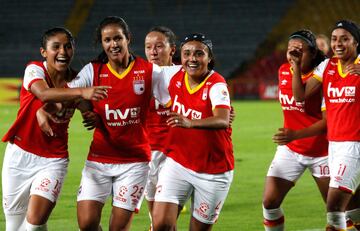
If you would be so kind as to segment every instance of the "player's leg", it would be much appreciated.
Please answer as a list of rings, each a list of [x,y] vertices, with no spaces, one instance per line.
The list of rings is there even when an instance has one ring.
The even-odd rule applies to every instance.
[[[309,170],[313,177],[317,185],[322,197],[324,202],[326,203],[327,199],[328,192],[330,180],[330,172],[328,162],[328,156],[312,158],[306,157],[304,156],[302,163],[308,166]]]
[[[154,230],[176,230],[176,223],[178,215],[182,207],[186,202],[192,194],[193,188],[189,181],[189,173],[180,165],[170,158],[166,158],[165,162],[159,175],[153,210],[153,226]]]
[[[101,230],[100,224],[101,216],[102,209],[108,196],[111,194],[112,188],[112,177],[108,170],[110,165],[91,161],[86,161],[85,166],[82,172],[82,177],[78,193],[77,200],[77,218],[79,227],[81,231],[96,231]]]
[[[352,197],[346,209],[345,214],[347,226],[347,230],[352,231],[360,230],[360,192],[359,188],[358,188],[355,193]]]
[[[32,179],[31,178],[32,174],[28,175],[26,170],[26,166],[21,166],[22,160],[26,157],[22,154],[20,149],[14,144],[8,143],[6,147],[3,163],[2,170],[2,190],[3,210],[5,215],[6,227],[6,231],[21,230],[25,230],[25,220],[28,201]]]
[[[194,190],[192,198],[192,216],[190,222],[190,231],[206,231],[211,230],[213,224],[217,221],[219,217],[229,191],[232,182],[233,176],[233,171],[229,171],[224,173],[218,174],[213,174],[195,173],[189,170],[189,182],[194,186]]]
[[[110,219],[110,230],[121,230],[125,231],[130,229],[133,214],[139,206],[138,204],[140,203],[143,196],[149,169],[148,163],[141,162],[137,163],[123,164],[114,165],[114,168],[111,169],[113,176],[113,184],[112,188],[113,194],[113,207]]]
[[[292,151],[286,146],[277,146],[277,150],[273,160],[269,168],[266,179],[264,192],[263,197],[263,214],[264,220],[263,222],[265,230],[270,231],[279,231],[284,230],[284,214],[281,205],[285,197],[289,191],[300,177],[306,169],[305,165],[302,165],[299,160],[302,156]]]
[[[82,200],[77,202],[77,217],[79,228],[82,231],[96,231],[101,230],[100,224],[102,208],[103,208],[104,204],[105,203],[93,200]]]
[[[331,178],[329,186],[330,186],[327,199],[327,218],[328,226],[338,229],[346,229],[345,210],[352,196],[359,184],[360,176],[360,159],[359,155],[360,151],[360,142],[330,142],[329,147],[329,163]]]
[[[51,213],[56,204],[56,202],[61,191],[64,179],[67,173],[68,159],[52,158],[45,158],[36,156],[36,161],[34,162],[43,167],[35,176],[31,186],[29,203],[26,218],[26,222],[27,230],[47,230],[46,224]]]

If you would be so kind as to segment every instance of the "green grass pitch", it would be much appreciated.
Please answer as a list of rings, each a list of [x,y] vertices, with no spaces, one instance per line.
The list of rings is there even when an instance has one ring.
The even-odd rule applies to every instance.
[[[212,229],[216,231],[258,231],[263,230],[262,221],[262,198],[264,181],[267,169],[274,154],[276,146],[270,139],[277,129],[282,126],[282,115],[278,101],[233,101],[236,113],[236,117],[233,126],[233,143],[236,163],[234,178],[228,197],[222,210],[218,221]],[[48,222],[49,231],[78,231],[76,217],[76,196],[83,166],[87,153],[92,133],[85,130],[82,126],[80,115],[76,113],[70,124],[69,139],[70,162],[68,174],[65,181],[60,198]],[[313,180],[308,171],[290,192],[283,203],[283,207],[285,214],[286,230],[303,231],[310,231],[323,230],[326,224],[324,204]],[[18,106],[6,106],[0,105],[0,131],[2,137],[14,120]],[[130,230],[141,231],[148,230],[149,222],[146,203],[143,203],[140,213],[135,216]],[[189,216],[189,205],[187,205],[188,211],[182,214],[178,221],[178,231],[188,230]],[[110,208],[110,201],[108,201],[104,208],[101,222],[104,230],[108,230],[108,224]],[[0,164],[2,165],[3,156],[6,144],[0,143]],[[3,212],[0,216],[0,230],[6,230]]]

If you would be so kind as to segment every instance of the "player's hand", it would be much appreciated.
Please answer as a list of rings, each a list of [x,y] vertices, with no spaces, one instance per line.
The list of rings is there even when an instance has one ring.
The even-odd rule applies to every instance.
[[[229,124],[230,128],[235,118],[236,114],[234,109],[232,105],[230,111]]]
[[[62,123],[67,121],[65,121],[60,119],[55,116],[51,115],[49,112],[45,111],[43,107],[42,107],[37,110],[36,115],[39,127],[46,135],[51,137],[55,137],[56,135],[53,131],[50,125],[50,121],[52,121],[55,123]]]
[[[173,112],[170,113],[170,117],[167,121],[167,125],[171,126],[172,127],[178,127],[191,128],[192,123],[191,120],[177,113]]]
[[[345,73],[355,74],[356,75],[360,75],[360,64],[349,64],[349,66],[348,64],[344,70]]]
[[[300,66],[301,64],[301,63],[303,52],[302,44],[301,43],[293,42],[294,43],[289,44],[288,49],[287,51],[290,64],[294,67],[295,65]]]
[[[101,119],[99,115],[96,113],[92,111],[81,112],[83,118],[83,122],[82,122],[85,128],[87,128],[87,130],[91,130],[95,128],[99,123]]]
[[[95,87],[82,88],[81,97],[86,100],[91,100],[98,101],[104,99],[108,97],[108,93],[107,95],[108,89],[112,88],[109,86],[93,86]]]
[[[277,133],[274,134],[272,138],[273,142],[279,145],[284,145],[294,140],[294,137],[295,131],[287,128],[279,128]]]

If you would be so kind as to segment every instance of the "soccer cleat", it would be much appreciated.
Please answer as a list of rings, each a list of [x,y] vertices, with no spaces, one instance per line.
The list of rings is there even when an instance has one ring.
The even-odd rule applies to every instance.
[[[326,226],[326,231],[347,231],[343,229],[338,229],[333,226],[329,225]]]

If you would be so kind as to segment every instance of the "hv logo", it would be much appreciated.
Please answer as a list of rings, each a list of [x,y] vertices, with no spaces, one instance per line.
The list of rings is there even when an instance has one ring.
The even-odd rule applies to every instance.
[[[190,108],[186,109],[184,105],[179,102],[178,101],[178,95],[176,95],[174,101],[172,108],[172,110],[180,114],[181,114],[186,117],[190,116],[191,119],[201,119],[202,117],[202,112],[200,112],[196,110]]]
[[[140,111],[140,107],[127,108],[122,110],[120,109],[110,109],[108,104],[105,104],[105,111],[106,119],[109,120],[111,119],[116,120],[121,119],[123,120],[129,118],[135,118],[139,117]]]
[[[344,96],[349,97],[353,97],[355,96],[356,88],[353,86],[345,86],[341,88],[333,87],[331,87],[331,81],[328,86],[327,93],[328,96],[331,97],[336,98]]]

